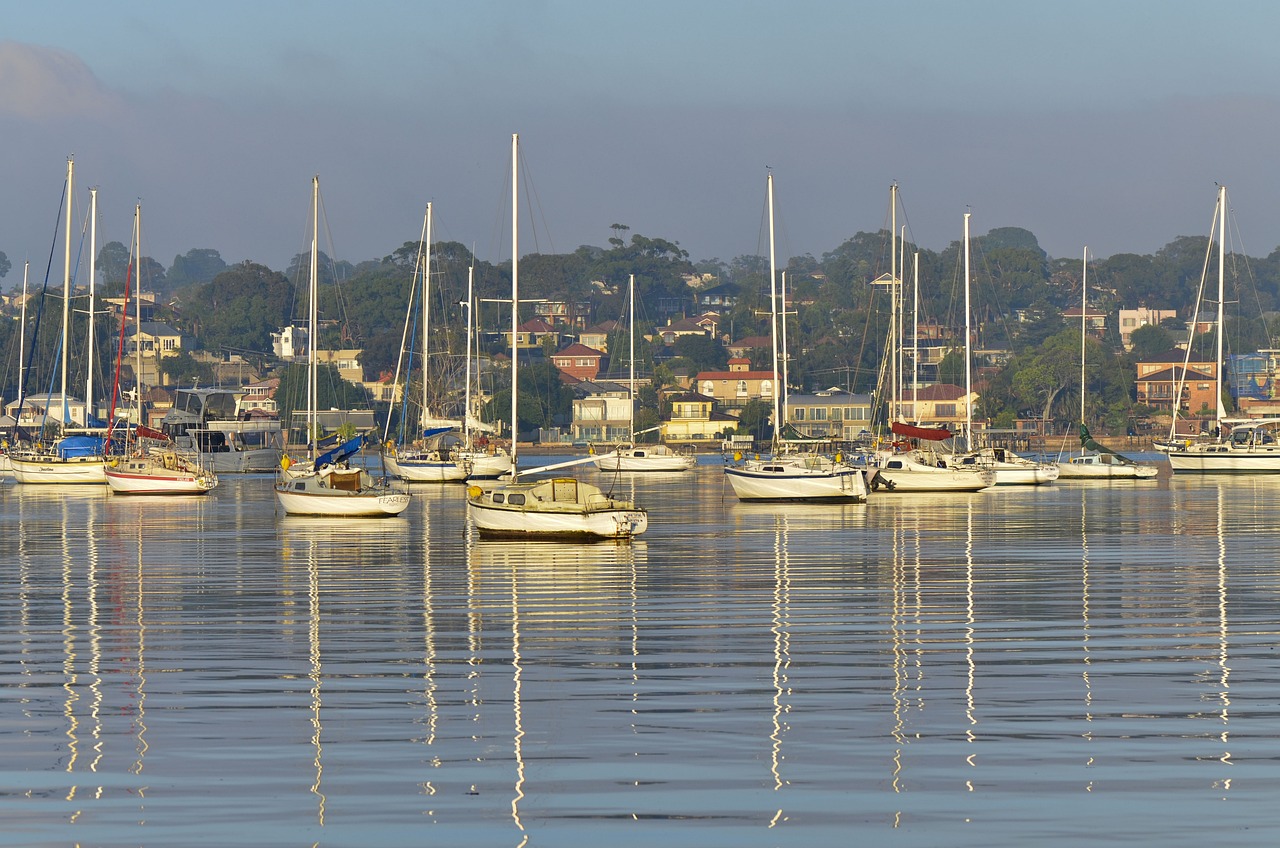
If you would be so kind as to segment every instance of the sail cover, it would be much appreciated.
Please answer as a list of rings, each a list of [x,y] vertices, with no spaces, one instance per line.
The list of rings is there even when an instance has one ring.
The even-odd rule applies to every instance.
[[[1115,456],[1125,464],[1136,465],[1139,463],[1098,443],[1092,439],[1090,432],[1085,424],[1081,423],[1079,430],[1082,447],[1086,449]]]
[[[952,437],[952,433],[945,427],[937,428],[921,427],[900,422],[892,422],[891,429],[894,434],[907,437],[932,441],[941,441]]]

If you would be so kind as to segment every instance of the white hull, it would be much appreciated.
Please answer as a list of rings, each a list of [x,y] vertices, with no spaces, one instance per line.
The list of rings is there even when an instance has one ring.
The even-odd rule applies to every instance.
[[[628,539],[641,534],[647,529],[647,512],[630,502],[609,498],[596,487],[570,477],[537,482],[504,484],[487,491],[472,486],[468,496],[469,510],[476,529],[483,535],[527,538],[575,538]]]
[[[66,484],[101,485],[106,483],[104,460],[100,457],[77,457],[62,459],[51,457],[29,458],[11,457],[13,476],[16,482],[27,484]]]
[[[1274,448],[1256,447],[1241,449],[1226,444],[1199,446],[1179,451],[1169,451],[1167,455],[1173,473],[1280,473],[1280,445]]]
[[[382,460],[388,473],[410,482],[430,482],[434,483],[451,482],[461,482],[467,478],[466,468],[451,460],[411,458],[405,457],[399,458],[387,453]]]
[[[163,462],[156,462],[146,457],[125,460],[105,469],[106,481],[113,493],[139,495],[203,495],[218,485],[217,477],[205,471],[179,468],[166,468]]]
[[[511,471],[511,457],[504,451],[490,453],[479,451],[462,451],[459,456],[459,460],[467,471],[467,479],[495,479]]]
[[[0,476],[5,477],[13,477],[13,470],[10,457],[7,453],[0,453]]]
[[[1113,459],[1109,462],[1105,454],[1074,457],[1058,463],[1059,479],[1096,480],[1153,479],[1158,475],[1158,469],[1154,466],[1145,464],[1121,462]]]
[[[595,457],[594,463],[599,470],[608,472],[683,471],[694,469],[697,459],[689,454],[682,454],[673,452],[664,446],[645,447],[636,446],[628,448],[621,448]]]
[[[407,508],[411,497],[406,493],[398,492],[378,486],[363,486],[355,490],[348,490],[331,485],[332,475],[310,473],[299,476],[283,475],[275,487],[277,502],[288,515],[340,517],[388,517],[398,515]],[[361,478],[367,478],[367,474],[361,472]]]
[[[1052,482],[1059,478],[1060,471],[1056,463],[1040,463],[1019,456],[1001,448],[982,450],[975,454],[968,454],[957,458],[954,464],[965,467],[974,466],[995,471],[995,485],[1040,485]]]
[[[813,463],[814,467],[806,467],[806,461],[813,458],[752,461],[742,466],[725,466],[725,473],[739,500],[799,501],[812,500],[834,500],[861,501],[866,499],[868,492],[866,477],[862,469],[823,461]]]
[[[889,489],[896,492],[968,492],[979,491],[995,484],[995,472],[983,470],[937,467],[916,461],[907,455],[890,455],[877,458],[879,477],[889,484]]]

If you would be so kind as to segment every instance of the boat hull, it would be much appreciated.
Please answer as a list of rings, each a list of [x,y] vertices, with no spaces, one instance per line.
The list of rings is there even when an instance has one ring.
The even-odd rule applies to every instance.
[[[289,515],[331,517],[391,517],[401,514],[410,504],[410,496],[407,492],[397,491],[375,484],[364,470],[345,467],[322,466],[320,471],[302,471],[284,469],[274,488],[279,506]]]
[[[724,472],[739,500],[764,501],[862,501],[866,499],[868,490],[865,473],[860,469],[847,467],[808,469],[789,463],[764,461],[741,467],[727,466]]]
[[[1280,446],[1273,450],[1265,449],[1238,449],[1224,445],[1213,445],[1200,448],[1169,451],[1166,455],[1173,473],[1280,473]]]
[[[101,485],[106,483],[105,472],[105,463],[102,457],[76,457],[60,458],[54,457],[28,458],[10,457],[15,482],[27,484],[62,484]]]
[[[493,453],[474,451],[460,454],[460,462],[467,471],[467,479],[473,480],[480,479],[495,479],[511,471],[511,458],[505,451]]]
[[[879,479],[886,483],[889,490],[897,492],[978,492],[995,484],[995,476],[993,472],[982,470],[964,470],[930,466],[908,460],[902,457],[890,457],[882,460],[877,470]]]
[[[420,459],[412,458],[397,458],[390,455],[385,455],[383,461],[388,472],[406,481],[439,483],[448,482],[462,482],[467,478],[466,467],[449,460]]]
[[[476,530],[483,536],[534,539],[576,538],[581,539],[628,539],[641,534],[647,529],[647,512],[630,502],[609,498],[596,487],[572,478],[561,478],[533,483],[509,483],[486,491],[475,485],[468,492],[469,513]]]
[[[612,451],[595,457],[594,464],[600,471],[611,472],[639,472],[654,471],[659,472],[684,471],[693,469],[696,464],[696,459],[690,455],[671,452],[655,452],[638,448]]]
[[[1087,456],[1058,463],[1059,479],[1084,480],[1123,480],[1152,479],[1157,476],[1158,470],[1155,466],[1143,464],[1098,461],[1099,457]]]

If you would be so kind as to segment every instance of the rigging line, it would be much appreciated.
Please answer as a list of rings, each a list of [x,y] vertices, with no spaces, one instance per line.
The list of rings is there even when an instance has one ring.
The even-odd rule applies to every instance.
[[[39,303],[31,336],[32,341],[25,366],[20,363],[20,367],[24,367],[23,387],[30,385],[30,374],[36,354],[36,347],[35,342],[37,338],[44,308],[45,299],[48,293],[48,287],[53,258],[56,250],[57,240],[57,235],[61,227],[61,221],[66,201],[67,187],[67,182],[64,178],[64,183],[61,191],[59,204],[55,221],[55,233],[52,241]],[[17,413],[19,418],[25,401],[25,396],[20,396],[18,400]]]

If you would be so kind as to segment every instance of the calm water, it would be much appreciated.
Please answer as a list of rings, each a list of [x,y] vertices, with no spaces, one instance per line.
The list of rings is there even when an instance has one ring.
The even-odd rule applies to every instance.
[[[269,477],[227,477],[209,498],[145,500],[113,497],[105,492],[0,484],[0,747],[0,845],[669,846],[1017,845],[1263,845],[1280,841],[1280,652],[1276,651],[1280,577],[1274,530],[1280,479],[1176,479],[1105,485],[1066,482],[958,496],[875,495],[865,506],[742,505],[733,498],[716,466],[687,475],[637,477],[624,483],[651,512],[650,531],[632,546],[471,541],[460,487],[422,487],[404,518],[347,522],[276,517]]]

